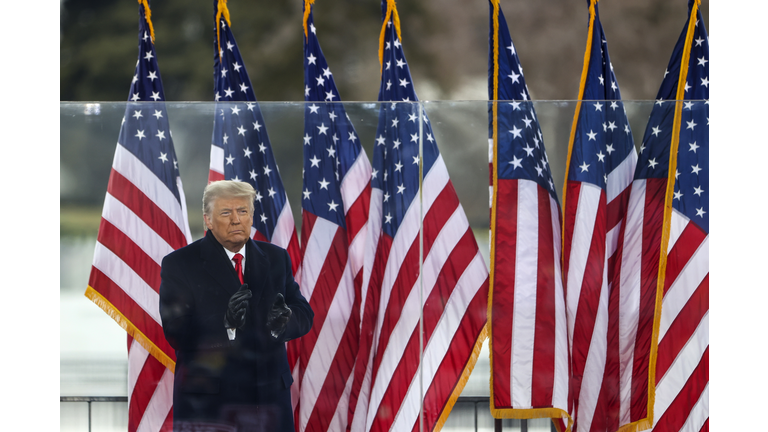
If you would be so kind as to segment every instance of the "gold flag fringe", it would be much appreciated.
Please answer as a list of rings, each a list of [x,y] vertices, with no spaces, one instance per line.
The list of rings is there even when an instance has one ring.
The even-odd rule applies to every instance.
[[[227,25],[231,26],[230,15],[227,6],[227,0],[218,0],[217,9],[216,19],[217,43],[217,54],[219,57],[221,52],[220,35],[221,21],[222,15],[227,23]]]
[[[147,1],[148,0],[138,0],[138,3],[144,7],[145,17],[149,27],[151,40],[154,43],[155,40],[154,31],[151,19],[151,10]]]
[[[380,34],[379,47],[380,73],[383,69],[384,42],[386,29],[391,18],[394,23],[398,39],[398,40],[402,42],[402,38],[401,36],[399,15],[397,11],[395,1],[393,0],[387,0],[387,9]]]
[[[305,37],[306,38],[308,38],[308,28],[307,24],[308,18],[311,12],[311,8],[315,1],[316,0],[305,0],[304,3],[303,26]]]

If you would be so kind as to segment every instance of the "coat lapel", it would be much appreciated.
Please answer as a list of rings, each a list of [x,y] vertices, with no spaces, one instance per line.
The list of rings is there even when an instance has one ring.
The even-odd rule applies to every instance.
[[[217,284],[219,288],[226,292],[229,297],[239,289],[241,285],[236,273],[227,256],[223,248],[209,231],[206,231],[206,235],[203,239],[201,246],[201,258],[203,262],[203,267],[205,270]]]

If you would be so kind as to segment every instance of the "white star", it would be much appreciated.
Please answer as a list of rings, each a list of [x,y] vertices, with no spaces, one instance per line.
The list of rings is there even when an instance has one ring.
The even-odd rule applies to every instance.
[[[611,101],[610,107],[615,110],[616,109],[618,108],[618,103],[615,101]]]
[[[318,114],[318,112],[319,106],[318,106],[313,103],[313,104],[307,107],[310,109],[310,113],[313,113]]]
[[[704,39],[700,37],[699,38],[695,40],[696,44],[696,46],[701,46],[701,45],[704,41]]]
[[[706,66],[704,65],[709,61],[703,56],[700,58],[698,58],[698,65]]]
[[[699,196],[704,192],[702,188],[699,186],[694,188],[695,192],[693,193],[698,196]]]
[[[418,116],[414,113],[410,114],[408,120],[414,122],[416,121],[417,117]]]
[[[253,129],[259,131],[262,126],[258,121],[254,122],[253,123]]]
[[[320,186],[321,189],[325,189],[328,190],[328,185],[331,184],[324,179],[326,178],[323,178],[323,180],[319,182]]]
[[[250,158],[251,153],[252,153],[248,147],[246,147],[242,150],[244,150],[244,157],[246,157]]]
[[[383,136],[379,135],[379,137],[375,140],[377,141],[377,145],[385,145],[385,138]]]
[[[703,217],[706,212],[706,211],[703,210],[703,206],[702,208],[696,209],[697,213],[696,215],[702,217],[703,219]]]
[[[588,170],[589,164],[586,164],[586,162],[582,162],[584,163],[578,168],[581,168],[582,171],[580,172],[588,172]]]
[[[233,115],[239,115],[239,111],[240,111],[239,107],[235,106],[230,108],[232,112]]]
[[[400,79],[399,82],[400,86],[405,87],[410,83],[404,78],[405,79]]]
[[[386,191],[383,197],[383,202],[387,202],[390,197],[389,193],[387,192]]]
[[[642,154],[645,149],[644,143],[643,142],[639,148],[639,153]]]
[[[160,129],[156,135],[161,142],[164,138],[165,139],[164,131],[160,131]]]
[[[225,133],[223,137],[223,144],[227,144],[228,138],[227,134]]]
[[[162,112],[159,110],[155,110],[154,114],[152,115],[155,116],[157,120],[158,119],[162,117]]]
[[[418,133],[413,133],[415,134],[411,134],[411,141],[409,142],[418,142]]]
[[[373,169],[371,174],[372,178],[373,179],[377,178],[378,172],[378,170],[374,169]]]
[[[512,165],[513,165],[513,170],[519,167],[522,168],[522,163],[521,165],[522,160],[513,155],[513,159],[508,163]]]
[[[687,129],[691,129],[692,131],[697,124],[694,122],[693,118],[690,122],[686,122],[687,126],[686,130]]]
[[[530,147],[531,146],[527,143],[526,142],[526,147],[523,148],[524,152],[525,150],[527,154],[527,156],[533,157],[533,154],[534,148]]]
[[[680,191],[676,191],[675,193],[674,191],[674,198],[672,199],[676,199],[680,200],[681,199],[683,195]]]
[[[400,139],[395,139],[397,140],[393,141],[393,147],[394,149],[398,149],[398,148],[401,144],[402,143],[398,140]]]
[[[517,74],[513,71],[512,70],[510,75],[507,76],[511,78],[513,83],[519,83],[519,80],[520,74]]]
[[[261,202],[261,201],[263,197],[257,189],[255,200],[259,202]]]
[[[317,85],[318,86],[324,86],[325,79],[321,76],[317,76],[319,77],[316,77]]]
[[[594,105],[596,111],[602,111],[602,106],[603,106],[600,102],[596,102]]]
[[[143,37],[142,38],[143,41],[146,41],[149,36],[145,30]]]
[[[234,158],[230,153],[229,157],[225,158],[226,160],[226,164],[231,164],[233,165]]]
[[[385,223],[390,223],[392,219],[391,213],[388,213],[385,217]]]
[[[161,98],[159,94],[159,92],[152,92],[152,95],[149,97],[151,98],[155,101],[156,101]]]
[[[333,112],[331,112],[330,111],[329,116],[332,122],[335,122],[335,118],[338,116]]]
[[[328,153],[328,157],[335,157],[335,153],[336,151],[333,147],[329,147],[326,149]]]
[[[327,133],[328,127],[325,127],[323,122],[321,125],[316,127],[319,129],[319,134],[322,135],[327,135]]]
[[[148,51],[145,56],[144,58],[149,61],[154,57],[152,53],[150,52],[152,51]]]
[[[515,55],[515,49],[513,44],[511,43],[509,47],[506,48],[510,50],[510,55]]]
[[[330,68],[327,68],[323,69],[323,75],[327,78],[331,76],[333,74],[330,72]]]
[[[601,74],[598,78],[601,86],[602,85],[604,84],[604,78]]]
[[[601,153],[603,152],[601,151],[597,153],[597,156],[600,162],[604,162],[605,154]]]
[[[322,161],[315,156],[314,154],[312,159],[310,159],[311,165],[311,167],[319,167],[319,162]]]
[[[608,126],[606,127],[609,129],[612,131],[613,131],[613,129],[617,128],[617,125],[616,127],[615,122],[609,122]]]
[[[650,160],[649,158],[649,167],[652,169],[654,169],[657,164],[658,166],[658,162],[655,161],[655,158],[651,158]]]
[[[276,193],[276,191],[272,188],[270,187],[268,190],[268,194],[272,199],[273,197]]]
[[[335,200],[332,200],[329,204],[328,202],[329,207],[329,211],[336,211],[336,207],[340,206],[333,201]]]
[[[700,146],[697,145],[695,141],[694,143],[689,143],[690,148],[689,151],[694,151],[692,152],[696,153],[696,151]]]
[[[402,68],[406,63],[401,59],[397,59],[396,64],[398,67]]]
[[[532,119],[530,119],[526,116],[523,120],[525,122],[526,128],[530,128],[531,127]]]
[[[315,62],[317,58],[311,53],[309,57],[307,57],[308,61],[308,64],[316,64]]]
[[[404,185],[402,184],[398,186],[397,185],[398,190],[397,193],[400,194],[404,194],[405,189],[406,189]]]
[[[594,133],[591,129],[589,133],[587,133],[588,136],[588,140],[596,140],[596,137],[597,133]]]
[[[305,86],[305,97],[308,97],[310,92],[310,88],[307,86]]]
[[[167,153],[163,153],[161,152],[159,157],[157,158],[159,159],[164,163],[168,161],[167,157]]]
[[[688,84],[687,80],[684,87],[684,91],[686,92],[692,87]]]
[[[225,97],[231,97],[234,92],[234,91],[229,88],[225,90]]]
[[[137,134],[135,136],[139,138],[139,140],[140,140],[145,137],[144,132],[144,130],[138,130],[137,128]]]
[[[520,102],[511,102],[510,105],[512,105],[514,111],[515,110],[520,110],[520,106],[519,108]]]
[[[242,135],[245,136],[246,129],[242,126],[240,126],[236,129],[238,130],[238,135]]]
[[[234,70],[238,72],[240,71],[238,70],[242,67],[241,64],[240,66],[238,62],[234,62],[233,65]]]
[[[265,153],[266,149],[266,146],[262,143],[260,143],[259,146],[259,150],[261,153]]]
[[[708,87],[709,82],[708,77],[706,77],[701,79],[701,85],[707,87]]]
[[[246,92],[249,87],[244,83],[241,83],[240,86],[240,88],[242,92]]]
[[[399,162],[396,162],[395,166],[395,170],[396,172],[401,171],[401,170],[403,166],[404,165]]]
[[[137,119],[144,116],[141,114],[141,110],[135,110],[134,114],[131,116],[134,117]]]
[[[257,173],[253,169],[249,171],[250,178],[251,180],[255,180],[256,177],[258,177]]]
[[[427,139],[429,142],[433,142],[434,140],[434,139],[430,133],[427,133]]]
[[[330,92],[326,92],[326,100],[333,100],[335,96],[332,91],[328,91]]]
[[[698,174],[701,169],[698,164],[694,166],[692,166],[692,174]]]
[[[419,160],[419,156],[413,156],[413,164],[418,164],[420,159]]]
[[[222,68],[221,71],[221,78],[226,77],[226,74],[228,71],[226,68]]]
[[[229,41],[227,41],[227,50],[228,48],[231,52],[234,47],[234,45]]]
[[[154,79],[158,78],[155,71],[150,71],[148,77],[147,75],[148,80],[149,78],[153,83]]]
[[[513,139],[517,137],[521,137],[521,135],[522,129],[520,129],[513,125],[513,129],[509,131],[509,132],[513,134]]]
[[[265,222],[269,219],[264,215],[266,214],[261,214],[260,217],[260,219],[262,223],[267,223]]]
[[[399,122],[400,121],[396,118],[392,120],[392,127],[397,127],[397,126]]]
[[[616,81],[612,81],[611,87],[613,91],[616,91],[618,88],[615,82]],[[612,66],[611,67],[612,69]]]
[[[658,135],[661,131],[661,130],[658,126],[656,127],[652,127],[652,133],[654,136],[658,136]]]

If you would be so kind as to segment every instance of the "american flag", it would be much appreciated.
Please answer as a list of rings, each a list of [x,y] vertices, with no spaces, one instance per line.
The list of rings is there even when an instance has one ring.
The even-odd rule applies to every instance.
[[[497,418],[557,418],[561,425],[570,426],[568,411],[569,360],[564,297],[560,263],[561,235],[560,209],[540,128],[515,48],[498,1],[493,0],[490,9],[489,68],[489,134],[491,180],[491,288],[489,296],[491,387],[490,406],[492,415]]]
[[[621,269],[622,278],[638,290],[648,291],[655,302],[655,316],[654,329],[658,335],[655,369],[650,369],[655,389],[649,404],[652,408],[653,429],[658,431],[709,430],[708,389],[709,350],[708,316],[709,266],[708,234],[709,228],[709,138],[708,132],[709,62],[708,36],[696,1],[689,4],[690,14],[673,52],[645,131],[631,193]],[[670,154],[677,155],[670,163]]]
[[[381,104],[373,159],[370,230],[378,230],[367,245],[366,266],[371,262],[370,274],[364,275],[364,313],[358,366],[359,391],[352,415],[351,431],[414,430],[433,430],[442,426],[473,368],[485,337],[488,279],[487,268],[451,182],[428,119],[416,96],[411,75],[403,53],[395,1],[382,2],[383,23],[380,47],[382,74],[379,101],[388,101]],[[419,414],[423,406],[423,421]]]
[[[163,89],[153,43],[149,5],[145,1],[139,8],[139,55],[117,144],[103,209],[86,296],[102,308],[128,332],[128,364],[129,432],[171,430],[172,413],[173,371],[175,367],[175,353],[164,337],[158,309],[161,261],[166,254],[191,242],[184,195],[168,120]]]
[[[620,299],[618,287],[611,284],[613,262],[622,255],[618,247],[619,233],[623,227],[632,178],[637,160],[633,139],[609,56],[607,42],[599,18],[597,0],[592,0],[589,5],[590,17],[588,39],[578,104],[574,118],[568,155],[564,204],[564,227],[563,271],[565,284],[569,342],[571,349],[571,408],[575,431],[596,431],[617,430],[619,426],[644,417],[643,409],[628,420],[628,404],[638,405],[625,390],[625,385],[646,383],[646,392],[632,397],[647,397],[649,339],[634,338],[638,330],[648,330],[649,317],[641,317],[639,325],[637,299]]]
[[[273,243],[287,250],[291,259],[294,276],[297,271],[300,260],[299,245],[292,213],[273,153],[263,117],[242,58],[230,27],[229,13],[225,2],[213,2],[216,13],[217,37],[214,41],[214,89],[216,102],[210,159],[209,182],[220,180],[248,181],[257,191],[251,236],[257,240]]]
[[[305,23],[304,55],[305,97],[306,103],[303,145],[304,161],[303,165],[301,290],[315,312],[312,330],[300,339],[300,373],[301,387],[297,429],[301,431],[343,431],[347,427],[349,400],[359,339],[360,312],[359,295],[362,278],[364,243],[366,238],[370,195],[371,165],[340,99],[333,77],[317,39],[310,2],[305,2]]]

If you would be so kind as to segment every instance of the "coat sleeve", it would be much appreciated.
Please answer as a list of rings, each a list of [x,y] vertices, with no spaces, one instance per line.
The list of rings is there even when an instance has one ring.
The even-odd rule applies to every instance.
[[[183,272],[176,260],[170,259],[167,255],[163,260],[161,266],[161,283],[159,291],[159,308],[164,334],[170,345],[177,350],[184,350],[194,347],[196,343],[196,323],[194,319],[194,298],[191,292],[183,281]]]
[[[288,322],[286,330],[281,338],[283,342],[298,338],[308,333],[312,326],[313,322],[314,314],[308,302],[301,293],[298,285],[292,275],[292,269],[290,257],[287,251],[283,250],[285,266],[285,278],[286,282],[285,293],[285,297],[286,305],[291,309],[292,313],[290,320]]]

